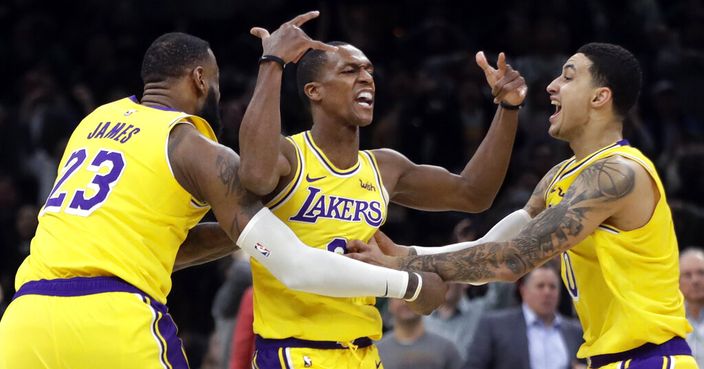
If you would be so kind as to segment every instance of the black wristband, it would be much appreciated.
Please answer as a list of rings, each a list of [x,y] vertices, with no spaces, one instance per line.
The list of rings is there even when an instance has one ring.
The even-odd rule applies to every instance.
[[[275,62],[280,65],[282,69],[285,67],[285,61],[281,58],[274,55],[262,55],[259,60],[259,64],[266,62],[272,61]]]
[[[499,104],[503,109],[508,110],[520,110],[523,105],[523,103],[522,103],[518,105],[511,105],[501,101]]]

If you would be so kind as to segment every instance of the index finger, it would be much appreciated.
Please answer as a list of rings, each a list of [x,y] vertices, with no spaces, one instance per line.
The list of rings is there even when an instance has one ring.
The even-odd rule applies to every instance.
[[[505,71],[507,67],[505,54],[502,52],[500,52],[498,56],[497,65],[499,71],[505,72]]]
[[[310,11],[306,13],[298,15],[290,21],[288,23],[299,27],[308,21],[315,18],[319,16],[319,11],[315,10],[316,11]]]
[[[310,47],[316,49],[328,52],[335,52],[339,49],[338,48],[337,46],[330,45],[320,41],[315,40],[311,40],[311,42]]]

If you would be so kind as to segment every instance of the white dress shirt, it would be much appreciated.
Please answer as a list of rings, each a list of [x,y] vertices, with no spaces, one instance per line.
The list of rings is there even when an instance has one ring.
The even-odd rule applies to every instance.
[[[522,307],[526,323],[530,365],[532,369],[563,369],[568,368],[569,361],[566,344],[560,331],[560,327],[561,319],[557,314],[551,324],[547,325],[541,320],[537,316],[525,303]]]

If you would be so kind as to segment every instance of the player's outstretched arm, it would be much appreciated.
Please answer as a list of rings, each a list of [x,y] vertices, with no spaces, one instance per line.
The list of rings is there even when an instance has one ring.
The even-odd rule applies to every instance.
[[[510,110],[499,106],[493,119],[490,129],[475,153],[459,175],[437,166],[415,164],[402,155],[392,150],[375,150],[392,201],[408,207],[430,211],[462,211],[474,213],[484,211],[490,207],[504,180],[509,162],[517,128],[518,110]],[[527,88],[525,81],[519,72],[506,63],[505,55],[500,53],[496,68],[490,66],[483,53],[479,52],[476,57],[477,64],[482,68],[496,102],[516,106],[521,105],[526,96]]]
[[[569,189],[560,204],[544,210],[529,222],[517,237],[507,242],[492,242],[455,252],[432,255],[398,257],[379,256],[379,253],[367,252],[351,255],[356,259],[409,271],[423,270],[438,273],[445,281],[464,282],[515,281],[529,271],[576,244],[593,232],[601,223],[623,209],[636,198],[636,174],[642,177],[644,169],[630,161],[617,157],[610,157],[596,162],[582,172]],[[644,184],[640,183],[641,190],[652,190]]]
[[[371,296],[415,299],[418,312],[428,313],[443,302],[446,285],[438,276],[431,273],[417,274],[380,267],[359,262],[328,251],[310,247],[302,243],[289,228],[260,203],[259,198],[245,189],[241,184],[238,176],[239,158],[235,152],[206,138],[189,124],[178,124],[171,132],[168,149],[170,162],[178,182],[198,200],[209,203],[224,233],[247,253],[261,263],[282,283],[292,289],[334,297],[352,297]],[[188,243],[189,251],[182,255],[182,264],[187,265],[186,255],[192,260],[204,260],[215,255],[225,255],[237,249],[232,241],[228,243],[221,238],[223,234],[207,227],[200,237],[192,237]],[[211,240],[217,243],[208,245]]]
[[[286,157],[286,142],[282,140],[281,131],[280,96],[282,77],[284,64],[297,61],[310,48],[333,51],[337,48],[312,39],[299,27],[319,15],[316,10],[300,15],[282,25],[271,34],[264,28],[255,27],[249,32],[262,40],[263,58],[271,58],[260,63],[259,73],[253,95],[244,115],[240,128],[239,137],[241,159],[240,174],[244,187],[257,195],[264,196],[271,193],[276,187],[281,177],[286,175],[292,170],[287,157],[295,157],[292,150]],[[280,60],[271,59],[272,56]]]

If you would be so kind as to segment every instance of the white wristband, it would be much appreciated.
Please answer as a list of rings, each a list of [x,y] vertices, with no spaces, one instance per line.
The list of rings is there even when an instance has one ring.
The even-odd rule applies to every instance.
[[[418,297],[422,288],[423,282],[422,278],[420,274],[416,272],[412,272],[417,276],[418,280],[418,283],[415,291],[413,296],[409,299],[405,299],[405,301],[410,302],[411,302],[415,301]]]

